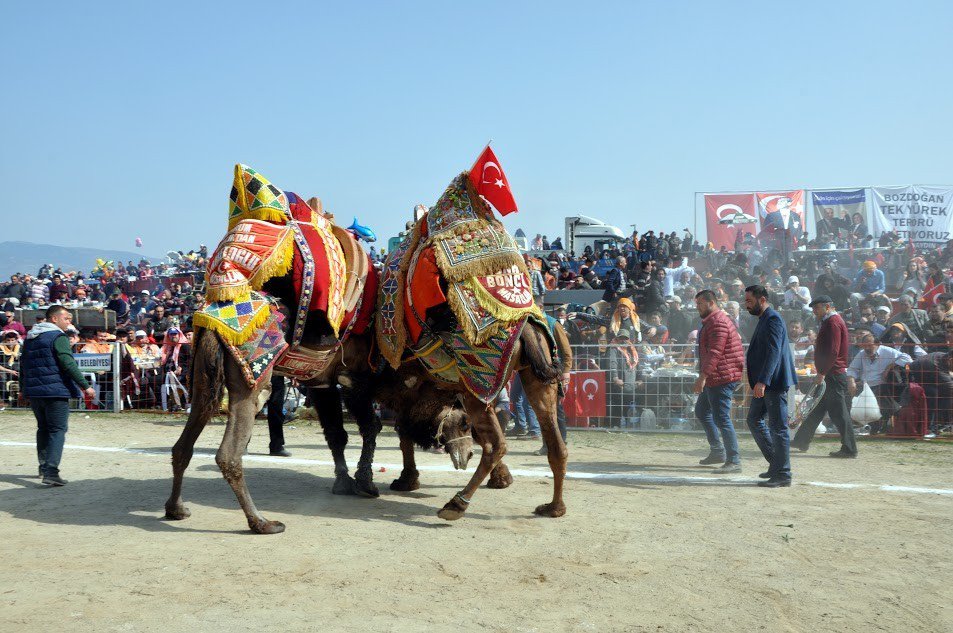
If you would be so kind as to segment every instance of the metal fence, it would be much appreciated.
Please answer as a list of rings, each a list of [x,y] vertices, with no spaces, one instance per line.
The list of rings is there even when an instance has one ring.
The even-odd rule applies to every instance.
[[[144,349],[118,343],[95,343],[95,352],[74,352],[73,356],[85,378],[96,393],[91,397],[87,396],[70,400],[70,409],[76,411],[107,411],[116,412],[133,409],[186,410],[189,402],[184,375],[179,376],[162,370],[158,349]],[[19,376],[19,359],[18,355],[4,353],[0,359],[0,396],[4,408],[29,408],[29,403],[20,391]],[[82,350],[83,343],[74,347]]]
[[[633,367],[631,349],[605,344],[573,346],[574,364],[569,387],[562,402],[569,427],[641,431],[704,432],[695,415],[696,395],[693,389],[698,376],[695,344],[634,344],[637,357]],[[878,379],[871,379],[870,384],[881,415],[879,419],[854,421],[858,433],[920,437],[953,432],[953,377],[948,345],[923,345],[904,347],[911,362],[904,359]],[[792,347],[799,384],[788,393],[789,418],[793,419],[796,406],[813,387],[816,377],[813,361],[813,346],[804,340]],[[744,374],[734,392],[731,416],[736,425],[744,425],[751,393]],[[826,417],[819,431],[835,430]],[[855,383],[858,393],[863,390],[864,382],[859,375]],[[864,351],[854,347],[850,353],[851,361]]]

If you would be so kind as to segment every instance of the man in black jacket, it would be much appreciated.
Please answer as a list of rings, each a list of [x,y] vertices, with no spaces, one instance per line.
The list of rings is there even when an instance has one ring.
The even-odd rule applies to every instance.
[[[82,396],[77,384],[91,398],[96,393],[82,375],[71,353],[69,342],[65,332],[72,322],[72,312],[59,305],[53,305],[45,312],[46,321],[33,327],[28,334],[21,357],[20,381],[23,394],[30,399],[33,412],[37,421],[37,449],[40,476],[44,485],[63,486],[68,482],[59,476],[59,468],[68,427],[69,399]]]
[[[626,258],[622,256],[616,257],[616,267],[607,272],[604,284],[605,291],[601,300],[613,303],[618,297],[623,296],[627,286],[625,274],[626,264]]]

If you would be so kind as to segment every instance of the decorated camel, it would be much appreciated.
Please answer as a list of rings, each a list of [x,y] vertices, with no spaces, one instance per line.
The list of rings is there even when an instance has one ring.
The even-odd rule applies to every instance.
[[[475,440],[483,452],[471,480],[437,514],[446,521],[462,518],[481,483],[489,477],[490,488],[506,488],[513,480],[503,461],[507,448],[502,429],[491,405],[513,373],[517,371],[539,420],[554,480],[552,500],[534,509],[540,515],[555,517],[564,515],[563,487],[568,453],[555,424],[559,377],[572,362],[567,339],[558,327],[555,332],[533,300],[528,272],[517,246],[487,204],[488,199],[502,213],[516,210],[507,181],[494,155],[488,146],[472,169],[457,176],[436,203],[388,255],[382,271],[375,324],[378,349],[391,366],[404,372],[417,367],[419,380],[460,396]],[[417,472],[404,449],[405,470],[391,488],[410,491],[419,485]]]
[[[373,345],[372,320],[378,276],[354,234],[367,232],[339,228],[321,212],[320,201],[314,197],[307,203],[294,193],[284,192],[250,168],[238,164],[230,197],[228,231],[208,263],[206,304],[194,317],[193,359],[190,367],[192,407],[186,426],[172,450],[173,487],[165,508],[168,519],[184,519],[190,515],[181,498],[184,473],[192,457],[194,444],[229,392],[228,422],[215,460],[235,493],[253,532],[274,533],[284,531],[283,523],[267,520],[255,506],[243,478],[242,456],[251,437],[255,415],[269,394],[272,371],[293,378],[308,386],[336,466],[332,493],[376,497],[379,493],[373,481],[372,462],[380,426],[373,414],[373,387],[380,383],[369,361]],[[465,419],[456,404],[456,394],[430,389],[400,406],[405,428],[419,426],[433,429],[437,418],[450,421],[437,433],[440,444],[464,435]],[[344,401],[356,419],[363,441],[355,476],[351,479],[344,452],[348,437],[344,427],[338,383],[346,383]],[[468,442],[459,443],[455,461],[465,462]],[[398,380],[397,373],[389,370],[389,380]]]

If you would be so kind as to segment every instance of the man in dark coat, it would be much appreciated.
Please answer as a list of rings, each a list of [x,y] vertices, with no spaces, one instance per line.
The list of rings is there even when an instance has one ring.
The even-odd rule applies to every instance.
[[[626,280],[625,276],[626,266],[626,261],[625,257],[620,256],[616,258],[616,267],[608,271],[605,278],[603,300],[612,303],[620,296],[625,296],[622,294],[626,289]]]
[[[759,486],[773,488],[790,486],[792,478],[789,455],[789,438],[787,424],[787,390],[797,384],[793,358],[784,320],[768,303],[768,292],[763,286],[755,285],[745,288],[745,302],[747,311],[758,318],[758,323],[752,336],[746,356],[747,378],[753,394],[747,418],[747,424],[758,446],[769,465],[769,470],[760,476],[768,481],[759,482]]]
[[[37,423],[37,449],[40,476],[44,485],[55,486],[64,486],[68,482],[60,477],[59,468],[68,427],[69,399],[82,397],[81,387],[87,396],[94,397],[95,391],[84,378],[71,353],[68,337],[65,332],[72,322],[72,312],[59,305],[54,305],[46,310],[46,321],[33,327],[28,334],[21,357],[20,374],[21,388],[24,395],[29,398]]]

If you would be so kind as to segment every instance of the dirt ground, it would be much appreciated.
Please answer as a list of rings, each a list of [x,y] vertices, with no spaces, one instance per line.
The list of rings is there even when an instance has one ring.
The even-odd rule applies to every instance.
[[[434,514],[461,486],[470,473],[453,472],[445,455],[420,454],[422,489],[412,493],[392,493],[386,485],[400,473],[396,435],[382,434],[375,475],[383,493],[377,500],[332,496],[330,456],[317,426],[301,425],[286,430],[291,460],[266,457],[267,427],[258,423],[245,467],[253,497],[266,516],[287,523],[287,532],[273,536],[253,535],[212,457],[225,427],[216,423],[206,430],[185,480],[184,497],[194,516],[180,523],[160,520],[172,477],[167,451],[181,431],[182,419],[152,416],[73,415],[61,472],[71,483],[64,488],[42,489],[37,478],[31,415],[0,412],[0,631],[319,631],[487,630],[492,631],[953,631],[953,444],[863,441],[857,461],[827,459],[835,444],[820,440],[809,453],[792,456],[796,486],[772,491],[752,485],[764,464],[748,434],[742,433],[744,476],[720,479],[696,464],[707,452],[703,436],[570,433],[570,470],[583,476],[567,482],[568,515],[559,519],[535,518],[530,511],[551,493],[545,458],[532,455],[536,442],[512,441],[507,461],[517,476],[509,490],[480,490],[464,520],[447,524]]]

